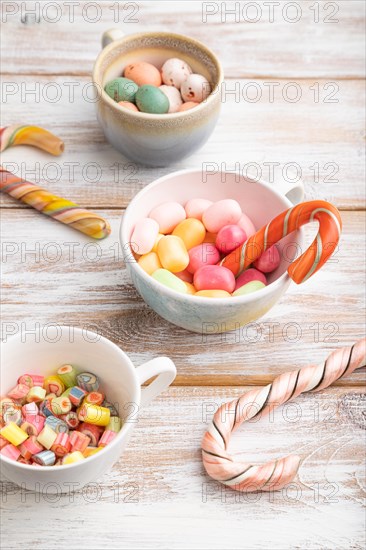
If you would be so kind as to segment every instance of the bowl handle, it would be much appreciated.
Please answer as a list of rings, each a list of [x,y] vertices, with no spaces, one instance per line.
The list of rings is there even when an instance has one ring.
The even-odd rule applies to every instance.
[[[102,48],[104,48],[112,42],[121,39],[125,36],[125,34],[121,29],[117,28],[111,28],[104,32],[102,36]]]
[[[146,388],[142,388],[141,395],[141,406],[145,406],[153,399],[168,388],[175,378],[176,374],[176,368],[172,360],[167,357],[158,357],[136,368],[136,372],[138,380],[141,385],[152,377],[156,376],[155,380],[150,383]]]
[[[288,181],[283,178],[274,180],[274,188],[281,193],[287,197],[290,201],[294,205],[298,204],[304,200],[304,187],[303,183],[301,179],[295,182]]]

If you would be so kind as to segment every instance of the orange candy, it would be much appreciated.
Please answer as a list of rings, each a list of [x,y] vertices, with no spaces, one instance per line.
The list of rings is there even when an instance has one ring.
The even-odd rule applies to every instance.
[[[135,82],[139,86],[148,85],[152,85],[158,87],[162,84],[161,74],[157,68],[153,65],[149,63],[145,62],[139,62],[128,65],[125,69],[124,72],[124,77],[129,79]]]

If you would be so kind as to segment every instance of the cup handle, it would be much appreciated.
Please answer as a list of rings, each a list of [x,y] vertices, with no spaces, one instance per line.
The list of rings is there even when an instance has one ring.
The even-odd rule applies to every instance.
[[[145,406],[158,395],[168,388],[175,378],[176,376],[176,368],[172,360],[167,357],[158,357],[136,368],[136,372],[140,385],[141,385],[153,376],[157,376],[157,378],[145,388],[142,388],[141,393],[141,406]]]
[[[111,28],[104,32],[102,36],[102,48],[104,48],[112,42],[116,40],[118,40],[124,37],[126,35],[125,34],[121,29],[117,28]]]
[[[274,184],[275,189],[287,197],[294,205],[298,204],[303,201],[304,197],[304,187],[303,183],[301,179],[295,182],[290,182],[283,179],[276,180]]]

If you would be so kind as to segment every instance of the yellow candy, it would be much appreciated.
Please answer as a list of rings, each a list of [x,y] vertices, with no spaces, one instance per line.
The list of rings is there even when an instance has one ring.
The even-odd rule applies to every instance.
[[[185,284],[187,288],[187,293],[192,295],[196,294],[196,289],[193,284],[186,282],[185,283]]]
[[[26,397],[26,401],[29,403],[32,402],[36,402],[43,401],[45,398],[46,394],[46,390],[43,388],[39,386],[34,386],[32,387],[31,387]]]
[[[81,421],[100,426],[107,426],[110,420],[110,411],[108,408],[84,402],[82,406],[78,410],[78,417]]]
[[[155,243],[153,247],[152,252],[157,252],[157,248],[158,244],[162,237],[163,237],[165,236],[161,233],[159,233],[156,239]]]
[[[86,458],[93,455],[97,453],[101,450],[102,450],[102,447],[88,447],[84,450],[83,455]]]
[[[37,441],[44,447],[49,450],[51,448],[55,441],[57,437],[57,433],[47,424],[45,424],[42,430],[38,435],[37,437]]]
[[[195,293],[195,296],[198,296],[212,298],[226,298],[231,296],[231,294],[226,291],[222,290],[202,290]]]
[[[14,422],[10,422],[9,424],[4,427],[0,430],[0,435],[8,441],[15,446],[17,446],[24,442],[29,437],[27,433],[23,430]]]
[[[202,243],[204,240],[206,235],[206,231],[205,227],[202,222],[197,219],[193,218],[187,218],[178,224],[173,231],[172,235],[180,237],[183,241],[187,250]]]
[[[85,459],[84,455],[79,451],[75,451],[71,453],[66,455],[63,459],[62,463],[63,465],[76,463]]]
[[[189,265],[189,256],[183,240],[179,236],[168,235],[161,238],[158,244],[158,256],[163,267],[173,273],[176,273],[184,270]]]
[[[149,252],[139,258],[138,263],[143,270],[150,275],[156,271],[158,269],[162,268],[159,258],[156,252]]]
[[[60,396],[65,390],[65,386],[63,382],[59,377],[55,375],[51,375],[51,376],[46,377],[44,381],[44,387],[48,393],[54,393],[57,395],[55,396]]]

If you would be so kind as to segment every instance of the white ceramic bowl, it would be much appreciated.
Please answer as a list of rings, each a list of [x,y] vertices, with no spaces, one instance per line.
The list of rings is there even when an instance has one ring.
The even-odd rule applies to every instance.
[[[219,333],[236,329],[261,317],[273,306],[287,289],[291,281],[286,271],[298,250],[303,246],[303,231],[299,230],[283,239],[279,245],[281,263],[277,270],[268,276],[269,284],[263,289],[245,296],[220,299],[205,298],[182,294],[174,291],[156,281],[141,268],[134,259],[129,243],[134,226],[139,219],[146,217],[155,206],[167,201],[176,201],[184,205],[190,198],[205,198],[215,201],[227,198],[237,199],[245,213],[250,217],[258,230],[275,216],[303,199],[303,187],[301,182],[293,184],[283,181],[279,182],[274,186],[233,173],[218,172],[211,174],[206,174],[199,170],[186,170],[172,173],[153,182],[136,195],[129,205],[122,219],[120,235],[121,243],[126,265],[136,288],[144,300],[162,317],[176,325],[198,333]]]
[[[80,489],[88,483],[97,479],[103,474],[117,461],[127,444],[137,419],[140,408],[168,387],[175,377],[177,371],[172,361],[166,357],[159,357],[136,368],[126,354],[115,344],[95,333],[72,327],[56,326],[41,330],[35,335],[19,333],[1,344],[1,395],[5,395],[15,385],[19,376],[26,373],[33,373],[47,375],[53,374],[63,364],[72,364],[79,370],[90,371],[100,377],[101,387],[105,392],[108,400],[116,404],[124,423],[116,438],[100,452],[78,463],[62,466],[37,467],[16,462],[0,455],[1,472],[5,477],[24,488],[42,493],[56,494],[65,493]],[[148,386],[142,389],[140,385],[154,376],[158,377]]]

